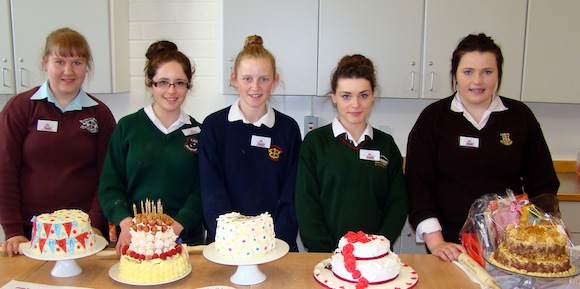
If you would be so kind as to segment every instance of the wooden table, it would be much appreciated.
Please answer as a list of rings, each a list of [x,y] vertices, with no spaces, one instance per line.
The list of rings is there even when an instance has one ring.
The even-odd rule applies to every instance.
[[[207,260],[200,254],[192,254],[189,259],[193,268],[192,273],[180,280],[172,283],[155,286],[148,286],[148,288],[195,288],[213,285],[225,285],[237,288],[281,288],[298,289],[311,288],[315,289],[324,288],[315,281],[313,274],[313,269],[316,264],[330,257],[330,253],[290,253],[280,259],[266,264],[259,265],[260,270],[267,275],[267,279],[262,283],[250,286],[242,286],[234,284],[228,279],[236,271],[237,267],[217,264]],[[105,257],[93,256],[77,259],[77,263],[83,268],[83,272],[77,276],[65,278],[58,278],[51,275],[55,262],[47,261],[37,261],[21,255],[10,258],[4,255],[0,255],[0,287],[13,279],[17,280],[51,285],[74,286],[111,289],[116,288],[130,288],[134,289],[139,287],[119,283],[110,278],[108,274],[110,268],[119,261],[115,257]],[[400,258],[417,272],[419,280],[414,289],[429,288],[457,288],[476,289],[480,287],[474,283],[454,264],[445,262],[432,255],[416,254],[418,255],[400,255]]]

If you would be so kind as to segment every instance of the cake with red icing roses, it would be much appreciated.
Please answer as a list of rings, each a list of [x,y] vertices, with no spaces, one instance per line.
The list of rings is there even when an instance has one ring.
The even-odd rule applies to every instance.
[[[333,274],[337,277],[343,280],[359,284],[362,288],[366,287],[370,284],[382,284],[394,279],[398,276],[401,270],[402,263],[398,256],[390,250],[390,242],[385,236],[369,234],[360,231],[356,233],[350,231],[340,239],[335,253],[331,258],[331,265]]]

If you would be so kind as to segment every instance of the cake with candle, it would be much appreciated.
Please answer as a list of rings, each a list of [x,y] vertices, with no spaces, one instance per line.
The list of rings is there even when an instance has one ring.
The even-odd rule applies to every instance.
[[[163,213],[163,207],[159,200],[156,205],[153,201],[146,200],[145,204],[141,203],[141,213],[137,213],[136,205],[133,206],[134,216],[131,222],[130,229],[131,240],[129,245],[123,248],[119,266],[119,277],[126,281],[145,284],[150,283],[155,283],[176,280],[188,274],[191,270],[189,259],[187,252],[177,241],[178,237],[174,232],[172,227],[174,220],[169,216]]]
[[[32,218],[32,229],[30,247],[33,254],[52,257],[64,256],[81,253],[94,249],[96,244],[95,237],[88,214],[80,210],[74,209],[62,209],[51,213],[47,213],[36,216]]]
[[[570,263],[570,257],[566,250],[568,239],[567,235],[559,230],[557,226],[553,225],[515,225],[511,224],[506,227],[503,241],[499,245],[491,257],[492,263],[504,269],[528,275],[546,277],[559,277],[571,275],[575,270],[575,266]]]
[[[237,212],[231,212],[217,217],[217,224],[215,240],[214,244],[217,251],[222,255],[235,258],[243,258],[264,255],[271,251],[275,248],[275,237],[273,220],[268,212],[255,216],[244,216]]]
[[[390,250],[390,241],[384,236],[369,234],[360,231],[356,233],[350,231],[339,240],[338,247],[330,260],[330,266],[333,273],[337,278],[350,282],[357,283],[357,288],[364,288],[371,284],[380,284],[385,283],[397,278],[401,270],[403,264],[397,255]]]

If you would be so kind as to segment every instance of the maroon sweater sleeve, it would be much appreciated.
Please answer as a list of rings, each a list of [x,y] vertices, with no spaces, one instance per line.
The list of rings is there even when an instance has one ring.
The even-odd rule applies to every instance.
[[[23,223],[21,211],[21,196],[19,188],[19,175],[21,170],[22,152],[22,147],[24,139],[27,133],[27,126],[30,121],[28,111],[31,110],[29,97],[39,88],[34,89],[11,98],[0,113],[0,223],[5,231],[6,239],[16,236],[24,234],[22,225]]]

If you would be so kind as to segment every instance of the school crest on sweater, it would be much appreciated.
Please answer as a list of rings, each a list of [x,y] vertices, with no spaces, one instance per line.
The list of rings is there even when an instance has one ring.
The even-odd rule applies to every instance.
[[[96,119],[92,117],[88,118],[86,118],[78,121],[81,123],[80,129],[85,129],[88,131],[92,133],[98,133],[98,123]]]
[[[198,149],[198,138],[188,137],[184,146],[187,150],[192,152],[197,153]]]
[[[282,148],[279,147],[274,145],[268,149],[268,154],[270,159],[274,161],[276,161],[281,157],[279,156],[283,153]]]

